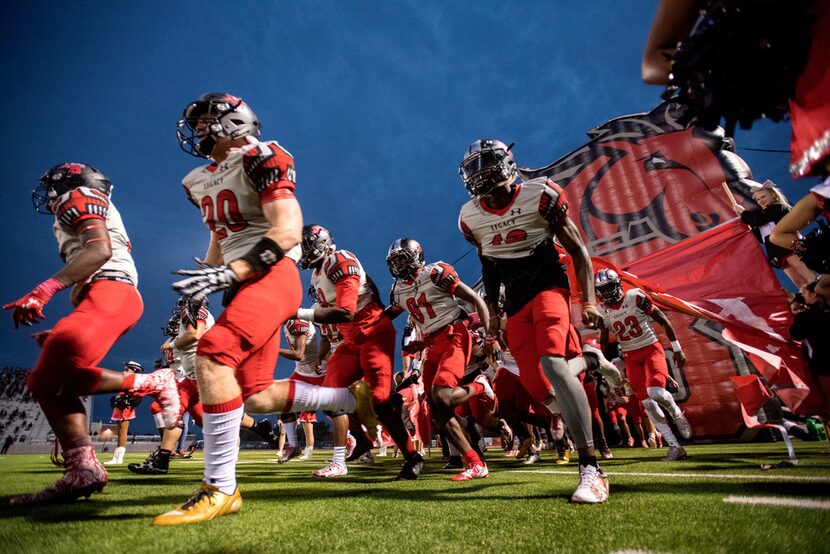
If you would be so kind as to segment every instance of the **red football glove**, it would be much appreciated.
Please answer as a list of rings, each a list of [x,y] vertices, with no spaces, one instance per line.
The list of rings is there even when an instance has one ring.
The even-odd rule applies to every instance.
[[[44,307],[55,293],[65,288],[68,286],[56,278],[50,278],[39,285],[25,296],[14,302],[6,304],[2,308],[13,310],[12,316],[15,328],[17,328],[21,325],[30,326],[45,319],[43,312]]]

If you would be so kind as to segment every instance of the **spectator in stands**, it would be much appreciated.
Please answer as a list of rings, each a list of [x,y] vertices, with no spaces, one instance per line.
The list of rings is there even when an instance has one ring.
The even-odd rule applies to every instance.
[[[10,447],[14,442],[14,437],[10,435],[8,436],[7,436],[2,447],[2,449],[0,449],[0,455],[3,455],[7,453]]]
[[[770,241],[770,237],[776,225],[791,209],[787,199],[777,186],[772,181],[768,180],[753,192],[753,198],[760,207],[760,210],[749,210],[739,204],[733,204],[734,209],[744,223],[750,226],[760,242],[764,245],[768,261],[771,266],[782,270],[798,288],[816,279],[815,273],[806,266],[791,250],[778,246]]]

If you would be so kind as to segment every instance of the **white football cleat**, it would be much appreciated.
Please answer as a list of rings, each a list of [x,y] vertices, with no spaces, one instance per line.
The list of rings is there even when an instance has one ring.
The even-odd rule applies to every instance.
[[[314,471],[312,475],[319,478],[332,478],[341,477],[347,475],[348,471],[345,465],[337,464],[333,462],[329,462],[325,467]]]
[[[599,364],[598,370],[612,386],[618,385],[622,381],[622,377],[620,371],[614,364],[607,360],[601,350],[588,344],[584,344],[582,347],[583,352],[592,353],[597,357]]]
[[[605,502],[609,496],[609,482],[607,476],[599,469],[593,466],[586,466],[580,465],[580,483],[570,499],[570,503],[585,504],[593,504]]]

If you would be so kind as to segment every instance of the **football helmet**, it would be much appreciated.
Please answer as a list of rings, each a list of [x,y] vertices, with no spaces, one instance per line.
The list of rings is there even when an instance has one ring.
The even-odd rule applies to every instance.
[[[79,187],[86,187],[97,190],[109,196],[112,189],[112,183],[103,173],[90,165],[78,162],[66,162],[52,167],[39,178],[37,187],[32,192],[32,200],[34,208],[38,213],[47,214],[53,214],[52,204],[63,194]]]
[[[417,241],[404,237],[397,240],[390,245],[386,258],[386,262],[390,272],[395,278],[410,279],[414,279],[420,270],[425,265],[424,258],[424,254],[421,246]]]
[[[492,139],[480,139],[475,141],[468,147],[463,160],[459,167],[459,173],[469,194],[474,197],[487,195],[495,188],[500,185],[513,182],[517,175],[517,166],[511,151],[513,144],[509,146],[500,141]]]
[[[260,137],[260,123],[256,115],[247,104],[237,97],[226,93],[206,93],[186,106],[177,125],[177,136],[178,142],[183,151],[196,157],[209,158],[216,144],[216,137],[226,137],[233,139],[248,136],[256,138]]]
[[[331,235],[327,229],[319,225],[305,225],[302,230],[302,236],[301,243],[302,255],[300,259],[299,264],[302,269],[307,269],[316,265],[320,262],[336,248]]]
[[[616,271],[609,269],[601,269],[595,273],[595,291],[600,300],[607,305],[616,304],[622,300],[623,294],[623,290],[620,278]]]

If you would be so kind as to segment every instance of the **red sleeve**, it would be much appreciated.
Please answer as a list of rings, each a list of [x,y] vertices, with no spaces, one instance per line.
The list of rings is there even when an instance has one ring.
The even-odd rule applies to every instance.
[[[458,286],[459,279],[455,270],[451,265],[442,262],[438,262],[432,270],[430,274],[431,281],[440,289],[452,294],[454,294]]]
[[[461,217],[459,217],[459,228],[463,235],[466,240],[478,248],[480,247],[476,240],[469,226],[465,223]]]
[[[538,210],[543,219],[553,226],[559,225],[568,214],[568,205],[564,190],[552,181],[548,180],[545,187],[540,196],[539,206]]]
[[[199,309],[197,316],[197,324],[199,322],[198,321],[202,321],[207,322],[209,314],[209,313],[208,309],[203,306]]]
[[[292,320],[291,324],[287,327],[290,334],[295,337],[304,336],[308,336],[310,327],[307,322],[299,320]]]
[[[247,150],[243,157],[243,169],[263,203],[282,198],[293,197],[295,186],[295,171],[293,157],[276,143],[261,143]]]
[[[71,191],[60,199],[55,209],[55,215],[59,222],[66,227],[76,232],[81,223],[91,219],[106,220],[109,206],[109,199],[104,193],[85,187],[80,187]]]
[[[339,279],[336,283],[336,306],[353,312],[357,312],[357,304],[360,287],[360,279],[359,275],[349,275]]]

